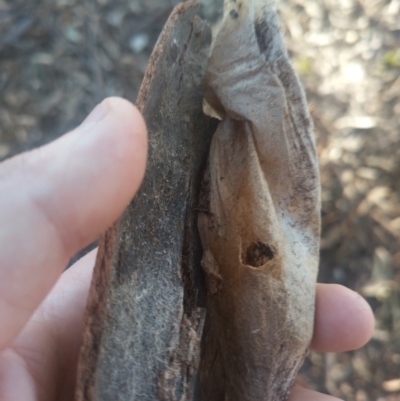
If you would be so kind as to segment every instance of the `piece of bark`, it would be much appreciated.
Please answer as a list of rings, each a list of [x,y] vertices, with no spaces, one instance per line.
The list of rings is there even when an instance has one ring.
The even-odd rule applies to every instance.
[[[210,31],[196,15],[196,7],[192,2],[177,7],[166,26],[152,55],[137,102],[148,124],[150,140],[149,164],[144,182],[138,194],[122,217],[102,238],[90,293],[77,388],[77,401],[111,400],[280,401],[286,398],[305,355],[312,335],[319,238],[319,181],[312,127],[302,89],[288,59],[280,33],[275,3],[271,0],[225,0],[225,16],[209,57]],[[201,177],[215,123],[202,114],[200,85],[204,72],[205,111],[222,119],[213,140],[199,206],[197,200]],[[197,212],[203,250],[202,256],[194,220]],[[206,276],[206,295],[199,263],[201,257]],[[199,359],[199,342],[203,329],[205,306],[207,311]]]
[[[315,287],[319,255],[320,213],[320,197],[318,165],[311,121],[302,89],[288,58],[279,30],[279,23],[274,0],[250,0],[234,1],[226,0],[224,18],[214,41],[204,80],[205,108],[212,115],[218,115],[222,120],[212,140],[209,164],[203,187],[202,205],[206,212],[199,215],[199,229],[204,252],[202,262],[207,278],[207,310],[203,341],[199,383],[203,401],[281,401],[286,399],[306,354],[312,337],[314,317]]]
[[[211,30],[197,15],[197,4],[190,2],[178,6],[171,15],[152,54],[138,98],[137,105],[142,112],[147,123],[149,135],[149,155],[146,175],[139,191],[121,218],[101,239],[88,302],[83,343],[80,357],[76,401],[191,400],[199,361],[199,349],[204,317],[204,292],[200,262],[201,256],[200,243],[196,227],[196,209],[202,172],[205,168],[211,137],[217,125],[202,113],[201,81],[211,42]]]

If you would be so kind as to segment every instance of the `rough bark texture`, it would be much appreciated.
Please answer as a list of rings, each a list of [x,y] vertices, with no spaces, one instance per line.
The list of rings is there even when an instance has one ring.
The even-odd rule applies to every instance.
[[[81,355],[76,399],[80,401],[177,400],[191,399],[200,355],[199,349],[204,319],[204,298],[200,264],[201,254],[195,219],[201,175],[206,163],[211,136],[216,124],[202,114],[201,81],[211,42],[211,31],[197,15],[197,7],[192,1],[176,8],[170,18],[153,52],[137,102],[148,125],[150,147],[147,172],[140,190],[122,217],[102,238],[89,297],[83,345]]]
[[[204,81],[207,110],[223,118],[212,140],[208,172],[205,177],[202,204],[206,211],[199,216],[199,229],[203,247],[202,265],[207,275],[207,310],[202,347],[202,358],[200,370],[200,386],[203,401],[281,401],[286,399],[298,370],[304,360],[313,332],[315,289],[319,253],[320,199],[318,166],[311,123],[302,89],[289,61],[280,33],[275,3],[271,0],[226,0],[224,20],[213,43],[212,53],[207,66]]]
[[[178,6],[166,26],[153,53],[138,100],[138,105],[147,120],[150,137],[149,163],[145,179],[140,191],[121,218],[102,238],[89,299],[77,391],[77,401],[120,401],[137,400],[190,401],[282,401],[287,397],[296,374],[307,352],[313,329],[314,303],[319,244],[319,180],[312,126],[302,89],[289,61],[280,35],[275,3],[271,0],[225,0],[225,14],[210,51],[211,32],[198,16],[193,2]],[[212,140],[207,168],[206,163],[210,142],[217,125],[202,113],[202,81],[207,112],[222,119]],[[197,214],[203,254],[196,227]],[[199,260],[207,278],[204,284]]]

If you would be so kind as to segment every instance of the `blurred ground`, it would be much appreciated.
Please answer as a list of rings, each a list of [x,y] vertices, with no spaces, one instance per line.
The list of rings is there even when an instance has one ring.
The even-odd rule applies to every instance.
[[[322,216],[323,222],[320,281],[340,283],[356,290],[368,299],[375,312],[377,327],[372,341],[361,350],[343,354],[323,354],[312,352],[303,370],[303,378],[310,387],[350,400],[363,401],[382,400],[400,400],[400,116],[400,0],[279,0],[282,27],[290,54],[304,84],[315,124],[320,159],[323,194]],[[0,160],[50,141],[78,124],[96,103],[106,96],[119,95],[134,101],[152,48],[165,21],[177,1],[155,0],[0,0]]]

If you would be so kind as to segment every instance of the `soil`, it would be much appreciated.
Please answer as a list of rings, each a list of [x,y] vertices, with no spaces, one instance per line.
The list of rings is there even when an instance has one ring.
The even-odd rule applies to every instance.
[[[356,290],[367,299],[374,311],[377,323],[373,339],[361,350],[340,354],[326,354],[311,352],[300,377],[309,387],[349,400],[364,401],[400,400],[400,95],[400,0],[279,0],[278,5],[288,50],[304,85],[315,125],[318,147],[322,185],[322,233],[320,281],[342,284]],[[168,16],[177,0],[16,0],[10,1],[0,0],[0,160],[49,142],[78,125],[92,108],[106,96],[123,96],[134,102],[153,46]],[[203,14],[211,20],[216,18],[215,2],[204,0]]]

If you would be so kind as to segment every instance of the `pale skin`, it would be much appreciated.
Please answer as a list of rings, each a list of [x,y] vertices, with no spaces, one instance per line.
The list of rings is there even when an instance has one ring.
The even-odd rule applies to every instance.
[[[117,219],[135,194],[144,175],[147,151],[147,135],[145,123],[137,109],[127,101],[119,98],[109,98],[96,108],[80,127],[46,146],[10,159],[0,164],[0,401],[73,401],[77,361],[83,325],[83,318],[96,252],[91,252],[63,273],[70,257],[94,239]],[[374,320],[370,307],[359,295],[342,286],[317,284],[315,325],[312,348],[319,351],[338,352],[356,349],[364,345],[372,335]],[[290,396],[290,401],[335,401],[335,398],[295,386]]]

